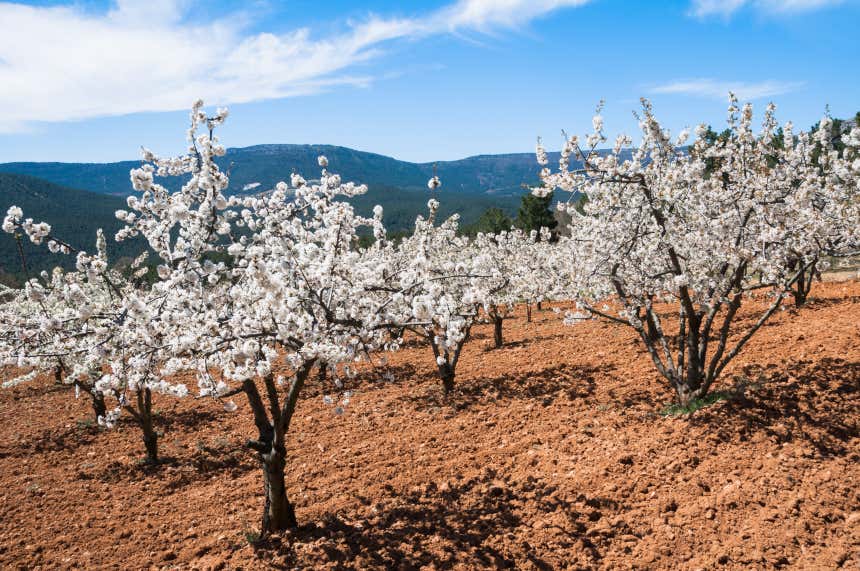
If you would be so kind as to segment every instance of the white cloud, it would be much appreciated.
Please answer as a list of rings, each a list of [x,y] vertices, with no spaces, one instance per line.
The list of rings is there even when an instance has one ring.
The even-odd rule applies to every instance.
[[[793,82],[770,80],[755,82],[740,82],[722,81],[704,78],[675,81],[650,88],[649,92],[655,94],[673,94],[697,96],[723,100],[727,99],[729,92],[733,92],[739,99],[748,101],[771,97],[795,91],[803,87],[804,82]]]
[[[752,6],[759,11],[774,14],[778,13],[785,14],[805,12],[841,4],[845,0],[692,0],[689,13],[695,17],[702,18],[710,16],[719,16],[727,18],[745,6]]]
[[[510,27],[517,27],[533,19],[560,8],[584,5],[591,0],[458,0],[455,4],[440,10],[434,15],[433,26],[441,28],[446,27],[452,31],[464,28],[472,28],[480,30],[488,30],[499,26]]]
[[[717,15],[718,16],[728,17],[747,3],[747,0],[693,0],[690,9],[690,14],[700,18]]]
[[[459,0],[428,14],[400,19],[375,17],[348,26],[341,33],[319,38],[305,27],[281,34],[248,32],[252,19],[247,13],[235,13],[205,24],[194,18],[194,0],[118,0],[107,13],[93,14],[72,6],[39,7],[0,2],[0,21],[4,22],[0,43],[0,131],[19,131],[38,121],[63,121],[139,112],[181,110],[200,96],[213,104],[239,103],[314,93],[340,85],[367,85],[373,78],[357,71],[358,65],[380,56],[387,42],[405,38],[418,38],[440,33],[471,31],[487,33],[499,28],[516,28],[557,9],[585,4],[590,0]]]

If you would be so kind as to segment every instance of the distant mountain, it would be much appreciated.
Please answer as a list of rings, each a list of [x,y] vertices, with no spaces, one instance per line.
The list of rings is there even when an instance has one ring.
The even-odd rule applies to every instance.
[[[107,196],[57,185],[39,178],[23,175],[0,173],[0,216],[4,216],[8,207],[14,204],[23,208],[25,217],[51,224],[53,234],[69,242],[72,246],[89,251],[95,251],[96,229],[100,227],[106,231],[109,255],[114,262],[123,256],[132,256],[140,252],[140,244],[118,244],[111,239],[121,225],[114,215],[116,210],[125,206],[125,201],[121,197]],[[58,265],[68,268],[74,268],[75,256],[50,253],[46,246],[35,246],[24,239],[24,251],[30,276]],[[24,274],[15,238],[3,232],[0,236],[0,281],[7,283],[20,283]]]
[[[541,169],[534,153],[512,153],[510,154],[480,155],[454,161],[446,161],[435,163],[444,187],[451,191],[497,195],[515,195],[519,196],[524,192],[521,185],[536,186],[539,182],[539,173]],[[419,165],[424,169],[425,176],[432,173],[433,163]],[[554,167],[559,157],[559,153],[547,153]]]
[[[265,188],[288,178],[294,170],[307,178],[314,178],[319,171],[316,158],[321,154],[328,156],[331,170],[342,175],[345,180],[352,180],[374,186],[425,192],[427,179],[432,175],[434,163],[412,163],[377,154],[337,146],[323,145],[272,144],[229,149],[218,165],[231,172],[231,192],[241,192],[247,184],[258,183]],[[532,153],[481,155],[460,160],[437,162],[438,174],[444,183],[440,193],[503,195],[521,195],[521,184],[535,184],[538,180],[539,167]],[[138,160],[112,163],[47,163],[21,162],[0,164],[0,171],[31,175],[65,186],[106,194],[125,195],[131,194],[129,170],[140,164]]]
[[[243,193],[251,185],[254,192],[271,188],[279,181],[288,180],[292,172],[298,172],[309,180],[319,177],[318,155],[325,154],[329,160],[329,169],[340,174],[344,180],[368,184],[368,194],[350,199],[360,214],[370,215],[375,204],[383,205],[386,225],[390,231],[410,230],[417,214],[425,213],[429,193],[426,185],[434,170],[434,163],[412,163],[377,154],[337,146],[278,144],[229,149],[218,165],[230,174],[229,193]],[[133,194],[128,172],[140,165],[140,160],[111,163],[16,162],[0,164],[0,215],[12,204],[22,206],[26,216],[51,223],[58,235],[85,249],[93,249],[96,228],[102,227],[110,237],[120,226],[113,213],[124,206],[124,197]],[[523,192],[522,184],[537,185],[539,168],[533,153],[485,155],[435,163],[436,171],[443,184],[436,194],[441,201],[440,216],[460,213],[464,226],[475,222],[487,208],[498,207],[515,216]],[[9,275],[19,279],[22,273],[13,237],[3,234],[0,238],[0,280],[9,281]],[[50,254],[46,249],[28,245],[25,250],[31,270],[49,269],[58,263],[73,268],[74,258]],[[109,240],[113,258],[136,255],[140,246],[118,245]],[[167,178],[158,181],[175,190],[185,181]],[[557,153],[549,158],[556,161]]]
[[[230,174],[229,193],[242,193],[251,184],[256,191],[272,188],[278,181],[287,180],[292,172],[298,172],[309,180],[319,176],[318,155],[325,154],[329,160],[329,169],[340,174],[344,180],[368,184],[369,193],[351,200],[360,213],[369,215],[374,205],[380,204],[384,207],[386,225],[393,231],[410,229],[417,214],[425,212],[429,194],[426,184],[434,171],[434,163],[412,163],[377,154],[332,145],[314,145],[274,144],[228,149],[226,155],[219,160],[219,166]],[[533,153],[486,155],[436,163],[437,172],[443,184],[437,193],[442,205],[440,211],[444,217],[454,212],[460,213],[464,224],[472,223],[489,207],[499,207],[511,215],[515,214],[523,193],[522,184],[537,185],[539,168]],[[0,173],[13,173],[37,177],[58,185],[119,197],[132,194],[128,171],[140,165],[140,160],[110,163],[58,163],[20,162],[0,164]],[[184,181],[167,179],[159,181],[169,188],[176,189]],[[7,208],[5,196],[0,196],[0,208]],[[45,216],[46,220],[56,220],[56,216]],[[54,212],[63,215],[63,209]]]
[[[0,172],[27,175],[39,178],[61,186],[78,189],[85,189],[93,193],[125,196],[133,193],[131,186],[129,175],[130,170],[140,166],[140,161],[124,161],[112,163],[71,163],[49,162],[24,162],[0,163]]]

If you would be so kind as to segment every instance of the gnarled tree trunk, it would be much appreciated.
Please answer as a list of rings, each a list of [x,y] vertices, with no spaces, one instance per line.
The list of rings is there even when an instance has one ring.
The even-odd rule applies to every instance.
[[[807,302],[809,294],[811,290],[812,284],[817,274],[817,259],[809,266],[808,270],[800,272],[792,290],[795,304],[796,307],[802,307]]]
[[[255,383],[249,379],[244,381],[242,388],[247,397],[253,413],[258,431],[258,439],[248,441],[248,446],[257,452],[262,468],[266,501],[261,524],[261,538],[273,532],[296,528],[298,524],[293,506],[287,496],[285,482],[286,452],[285,438],[296,406],[299,394],[315,362],[311,361],[296,370],[285,400],[282,405],[272,373],[263,378],[268,404],[268,409],[262,399]]]
[[[441,364],[437,364],[438,373],[442,381],[444,393],[447,395],[454,389],[455,371],[453,367],[447,362]]]
[[[297,528],[298,524],[296,519],[294,507],[287,498],[285,482],[286,450],[284,446],[273,446],[268,453],[261,455],[263,467],[264,487],[266,502],[261,527],[264,534],[275,531]]]
[[[136,396],[136,408],[127,404],[125,408],[135,420],[141,429],[144,444],[146,452],[145,462],[149,464],[156,464],[159,462],[158,451],[158,435],[154,427],[152,408],[152,399],[151,390],[147,387],[137,389]]]
[[[421,332],[429,341],[436,361],[438,374],[442,382],[444,394],[449,395],[453,390],[455,385],[456,367],[463,347],[470,337],[471,325],[466,328],[463,338],[452,352],[449,350],[442,351],[436,342],[435,338],[435,334],[431,328]]]

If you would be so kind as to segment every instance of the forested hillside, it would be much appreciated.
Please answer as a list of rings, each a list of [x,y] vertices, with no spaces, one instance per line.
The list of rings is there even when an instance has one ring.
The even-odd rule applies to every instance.
[[[377,154],[331,145],[267,144],[227,150],[226,155],[217,161],[220,168],[231,175],[230,192],[242,192],[247,185],[258,183],[264,187],[270,187],[294,171],[310,179],[318,173],[317,157],[321,154],[328,156],[332,169],[348,180],[359,180],[374,188],[395,188],[401,191],[426,191],[425,183],[436,167],[443,184],[440,193],[463,195],[521,195],[521,184],[533,185],[538,182],[539,167],[532,152],[497,155],[482,155],[459,160],[434,163],[412,163]],[[127,195],[131,193],[129,170],[140,165],[138,160],[110,163],[96,163],[20,162],[0,164],[0,171],[31,175],[62,185],[108,194]]]
[[[429,194],[425,183],[434,171],[434,163],[411,163],[376,154],[330,145],[292,145],[284,144],[229,149],[217,162],[230,176],[229,193],[254,192],[272,187],[295,171],[311,180],[319,175],[318,157],[321,153],[329,157],[331,168],[346,180],[361,181],[368,185],[368,193],[350,199],[361,214],[370,215],[374,205],[379,204],[384,207],[386,226],[393,231],[411,230],[417,214],[425,213]],[[112,213],[124,203],[121,197],[133,194],[128,171],[140,165],[138,160],[110,163],[50,163],[24,162],[0,164],[0,173],[5,173],[0,191],[0,206],[4,211],[11,204],[20,204],[30,217],[42,219],[69,232],[70,239],[88,241],[98,227],[119,228]],[[474,224],[487,209],[495,207],[511,216],[515,215],[524,191],[522,184],[537,185],[539,167],[532,152],[506,155],[486,155],[436,164],[436,170],[443,182],[436,194],[441,201],[440,216],[459,213],[465,227]],[[47,253],[33,251],[31,262],[32,269],[48,269],[52,264]],[[3,256],[3,274],[19,275],[22,268],[9,262],[17,257]],[[80,208],[90,212],[90,216],[66,220],[70,213]],[[86,197],[77,201],[80,206],[71,205],[71,194],[84,192],[70,189],[84,189]],[[184,180],[159,179],[167,188],[176,189]],[[16,245],[9,239],[4,241],[2,253],[13,252]],[[23,192],[27,201],[17,198]]]
[[[26,216],[37,221],[45,221],[51,224],[53,233],[73,246],[92,251],[94,247],[96,228],[103,228],[110,238],[122,224],[115,218],[114,211],[125,206],[125,200],[119,197],[107,196],[57,185],[34,177],[14,174],[0,173],[0,207],[4,213],[9,206],[14,204],[22,208]],[[28,271],[31,275],[58,265],[68,268],[74,268],[74,256],[50,253],[47,248],[33,245],[26,237],[22,242]],[[24,273],[15,237],[4,233],[0,238],[0,282],[19,284]],[[134,250],[131,244],[118,244],[110,239],[107,243],[109,253],[114,261]]]

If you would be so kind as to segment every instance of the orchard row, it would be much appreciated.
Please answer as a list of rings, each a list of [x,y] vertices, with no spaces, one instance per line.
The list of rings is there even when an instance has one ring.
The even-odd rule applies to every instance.
[[[247,443],[261,461],[267,494],[262,533],[297,526],[285,489],[286,439],[301,390],[313,371],[327,372],[334,383],[359,361],[377,362],[399,347],[408,331],[428,341],[444,391],[454,390],[458,361],[476,321],[492,321],[496,346],[503,343],[503,323],[515,305],[562,299],[577,304],[563,319],[568,323],[601,318],[632,327],[681,405],[704,397],[727,365],[768,318],[787,302],[804,303],[812,279],[834,257],[854,255],[860,242],[860,126],[845,127],[826,117],[811,132],[795,132],[790,123],[779,127],[771,105],[756,132],[750,105],[740,108],[732,96],[726,130],[718,135],[703,127],[672,139],[643,100],[638,141],[621,135],[607,151],[599,109],[589,136],[566,138],[557,170],[550,169],[542,146],[536,151],[543,184],[533,193],[568,192],[571,198],[557,206],[572,218],[564,233],[513,230],[471,238],[458,234],[458,216],[437,220],[439,178],[429,180],[428,214],[417,218],[412,235],[390,241],[379,205],[370,217],[359,216],[347,200],[367,190],[329,171],[326,157],[319,157],[320,178],[308,181],[296,174],[268,191],[252,195],[225,196],[229,181],[214,160],[226,152],[215,134],[228,113],[205,114],[201,101],[192,108],[186,155],[165,159],[145,150],[142,166],[130,172],[135,193],[117,216],[124,224],[113,240],[139,239],[145,246],[130,268],[118,269],[108,261],[106,238],[99,232],[94,250],[86,252],[52,234],[50,224],[29,219],[14,205],[3,222],[4,232],[76,258],[76,270],[32,277],[22,290],[0,289],[0,363],[19,367],[25,374],[3,384],[8,387],[49,371],[61,383],[90,398],[100,424],[111,427],[124,412],[140,425],[149,462],[158,462],[158,434],[153,424],[152,393],[220,399],[233,411],[232,396],[244,393],[258,432]],[[740,330],[734,316],[749,295],[767,296],[768,304],[755,321]],[[157,182],[166,176],[187,180],[176,193]],[[193,371],[198,386],[191,390],[174,379]]]

